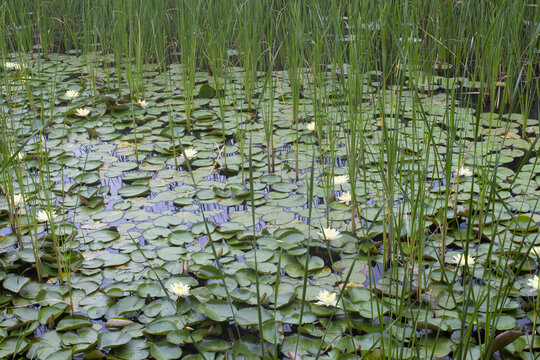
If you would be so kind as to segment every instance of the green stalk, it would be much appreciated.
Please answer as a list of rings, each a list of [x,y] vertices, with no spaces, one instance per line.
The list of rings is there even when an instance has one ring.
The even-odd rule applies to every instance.
[[[258,265],[257,258],[256,229],[256,218],[255,214],[256,210],[254,195],[253,174],[252,151],[252,140],[250,134],[249,149],[249,172],[250,196],[251,204],[252,222],[253,234],[252,249],[254,253],[255,273],[255,279],[257,302],[257,310],[259,327],[260,331],[260,335],[259,339],[261,348],[261,357],[264,357],[265,350],[264,345],[264,340],[262,334],[263,323],[262,318],[262,306],[260,292],[260,287]]]

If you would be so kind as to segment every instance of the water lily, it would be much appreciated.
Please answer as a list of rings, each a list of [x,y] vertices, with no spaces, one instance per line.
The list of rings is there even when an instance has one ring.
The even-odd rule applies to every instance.
[[[90,111],[90,109],[86,108],[79,108],[77,109],[76,110],[75,115],[82,117],[87,117],[89,115]]]
[[[468,177],[473,176],[473,172],[468,168],[461,166],[457,171],[457,176]]]
[[[467,263],[467,266],[471,266],[474,265],[475,261],[473,257],[469,255],[467,255],[466,259],[465,256],[463,254],[457,255],[457,254],[453,256],[453,260],[456,264],[458,266],[465,266]]]
[[[71,90],[67,90],[65,94],[65,98],[66,97],[70,99],[73,99],[79,96],[79,93],[77,91]]]
[[[43,210],[42,211],[38,211],[36,215],[38,223],[39,222],[49,222],[49,214],[47,211]],[[53,211],[51,214],[51,218],[53,219],[56,217],[56,213]]]
[[[337,304],[336,293],[331,293],[326,290],[324,291],[320,291],[318,295],[318,302],[316,302],[317,305],[334,306],[334,308]]]
[[[315,122],[310,122],[310,123],[306,125],[307,130],[311,132],[313,132],[315,129]]]
[[[533,277],[528,280],[528,285],[531,287],[532,291],[537,291],[540,287],[540,278],[536,275],[533,276]]]
[[[333,181],[334,179],[334,184],[338,186],[346,184],[349,182],[349,179],[347,175],[342,175],[338,176],[334,176]]]
[[[341,237],[340,231],[337,230],[332,228],[323,228],[323,232],[319,232],[318,235],[327,240],[335,240]]]
[[[136,101],[136,104],[140,107],[144,109],[148,104],[146,100],[142,99],[140,99]]]
[[[191,160],[195,158],[196,158],[198,151],[192,148],[186,148],[185,150],[185,154],[188,159]],[[183,154],[181,154],[180,157],[183,158]]]
[[[4,68],[8,70],[21,70],[22,66],[19,64],[15,62],[9,62],[9,61],[4,63]]]
[[[189,296],[190,292],[190,287],[180,282],[169,285],[168,290],[175,295],[179,296],[180,297],[184,297]]]
[[[22,151],[21,151],[17,153],[17,157],[19,160],[23,160],[24,156]],[[15,153],[15,151],[11,151],[13,152],[10,152],[10,157],[13,157]]]
[[[339,202],[344,204],[349,205],[349,204],[352,200],[352,196],[350,192],[345,192],[340,196],[338,198]]]
[[[23,204],[23,198],[22,194],[18,194],[14,195],[14,205],[17,207],[21,207]]]

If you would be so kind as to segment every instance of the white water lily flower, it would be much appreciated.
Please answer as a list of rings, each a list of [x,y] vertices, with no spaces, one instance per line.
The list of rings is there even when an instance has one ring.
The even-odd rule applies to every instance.
[[[332,228],[323,228],[323,232],[319,232],[318,235],[322,237],[323,239],[328,240],[335,240],[341,237],[340,231],[337,230]]]
[[[306,125],[307,130],[311,132],[313,132],[315,129],[315,122],[310,122],[310,123]]]
[[[67,90],[65,94],[65,98],[66,97],[70,99],[73,99],[79,96],[79,93],[77,91],[71,90]]]
[[[457,171],[457,176],[468,177],[473,176],[473,172],[468,168],[461,166]]]
[[[75,115],[82,117],[85,117],[89,115],[90,111],[90,109],[86,108],[79,108],[77,109],[76,110]]]
[[[192,148],[186,148],[185,150],[185,154],[188,159],[191,160],[195,158],[196,158],[198,151]],[[183,158],[183,154],[181,154],[180,157]]]
[[[536,275],[533,276],[533,277],[528,280],[528,284],[530,288],[531,286],[532,291],[537,291],[540,287],[540,280],[538,276]]]
[[[347,175],[342,175],[338,176],[334,176],[333,181],[334,179],[334,184],[338,186],[346,184],[349,182],[349,179]]]
[[[17,158],[20,160],[23,160],[24,156],[22,151],[21,151],[17,154]],[[14,151],[10,153],[10,157],[13,157],[15,152]]]
[[[140,107],[144,109],[148,104],[148,102],[147,101],[143,99],[140,99],[136,101],[136,104]]]
[[[21,207],[23,204],[23,196],[21,194],[18,194],[14,195],[14,205],[17,207]]]
[[[36,216],[38,222],[49,222],[49,219],[48,212],[44,210],[37,212]],[[51,214],[51,218],[53,219],[56,217],[56,213],[53,211]]]
[[[190,287],[180,282],[169,285],[168,290],[175,295],[179,296],[180,297],[184,297],[189,296],[190,292]]]
[[[456,266],[465,266],[466,263],[469,267],[474,265],[475,261],[473,257],[469,255],[468,254],[465,260],[465,256],[462,254],[458,255],[454,255],[453,258],[454,262],[458,265]]]
[[[349,205],[349,204],[352,200],[352,196],[350,192],[345,192],[340,196],[338,198],[339,202],[344,204]]]
[[[336,293],[331,293],[326,290],[324,291],[320,291],[318,295],[318,302],[316,302],[317,305],[334,306],[334,308],[337,304]]]
[[[21,70],[22,66],[19,64],[15,62],[5,62],[4,64],[4,68],[8,70]]]

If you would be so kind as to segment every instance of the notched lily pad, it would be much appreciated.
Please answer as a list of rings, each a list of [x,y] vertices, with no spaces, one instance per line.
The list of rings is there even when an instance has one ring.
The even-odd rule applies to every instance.
[[[3,287],[8,290],[14,293],[19,293],[20,290],[30,282],[30,279],[26,277],[17,275],[12,273],[8,273],[6,278],[3,282]]]
[[[98,349],[107,349],[116,348],[126,344],[133,338],[129,333],[121,331],[110,331],[106,332],[100,332],[98,339]]]

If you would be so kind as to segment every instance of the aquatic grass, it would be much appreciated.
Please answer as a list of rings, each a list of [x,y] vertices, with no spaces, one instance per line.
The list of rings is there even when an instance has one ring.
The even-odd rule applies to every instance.
[[[15,193],[15,189],[13,185],[14,177],[13,178],[12,168],[8,168],[7,174],[3,172],[2,180],[3,186],[3,191],[6,196],[6,198],[8,205],[8,212],[9,220],[12,232],[17,236],[19,247],[24,250],[24,246],[22,232],[21,216],[25,201],[25,196],[24,192],[19,193]],[[9,156],[9,152],[5,151],[3,156]]]
[[[292,115],[290,122],[291,132],[297,135],[298,133],[299,110],[300,90],[302,83],[302,64],[305,36],[308,32],[304,31],[304,23],[301,21],[303,8],[301,1],[294,1],[289,6],[288,10],[285,14],[284,20],[281,24],[281,31],[285,36],[285,41],[284,52],[286,61],[287,79],[291,87],[292,105]],[[293,141],[295,156],[296,179],[298,180],[298,146],[296,141]],[[282,100],[284,100],[282,92]]]
[[[29,236],[34,257],[36,275],[39,282],[43,281],[43,267],[40,252],[40,240],[37,231],[38,221],[36,216],[37,200],[25,192],[26,187],[24,184],[27,178],[40,191],[45,180],[50,184],[50,179],[44,180],[42,172],[37,180],[32,174],[25,171],[25,161],[24,148],[31,139],[41,133],[42,129],[32,129],[33,133],[20,145],[16,143],[10,146],[17,149],[13,151],[9,150],[9,147],[4,148],[4,159],[6,160],[3,165],[2,174],[4,174],[2,181],[4,190],[8,195],[8,204],[11,203],[9,214],[12,219],[12,227],[13,233],[17,234],[20,249],[24,250],[22,218],[22,213],[25,213]],[[51,230],[51,236],[53,240],[56,251],[56,258],[58,269],[58,275],[62,283],[62,268],[61,263],[65,257],[61,254],[59,242],[56,237],[54,221],[49,221],[48,226]],[[13,173],[17,179],[18,187],[23,204],[19,206],[14,203],[13,193],[15,189],[12,184],[14,180]],[[45,204],[50,214],[52,214],[51,198],[49,194],[45,191]],[[5,129],[7,125],[3,116],[2,127]],[[45,162],[41,168],[48,169],[48,162]],[[3,131],[2,133],[3,137],[9,131]],[[7,141],[3,144],[8,144],[11,142]],[[45,187],[50,189],[50,185]]]
[[[71,231],[68,235],[64,229],[61,233],[57,231],[55,220],[48,223],[49,229],[49,235],[51,236],[56,257],[57,275],[60,284],[67,284],[69,300],[69,305],[72,315],[75,313],[71,280],[72,264],[72,242],[77,234],[76,230]],[[52,194],[47,192],[46,189],[52,189],[52,183],[48,150],[47,141],[41,141],[41,137],[36,150],[42,162],[41,169],[46,169],[46,177],[41,171],[39,174],[39,183],[45,191],[45,205],[51,214],[54,201]],[[48,85],[50,85],[51,95],[56,87],[56,80]],[[64,189],[64,168],[60,173],[62,174],[61,185]],[[79,206],[79,200],[78,198],[74,208],[75,214]],[[64,117],[63,127],[63,131],[67,132],[67,126]],[[48,115],[52,119],[54,106],[52,106]],[[65,214],[65,209],[62,204],[61,213]],[[39,135],[43,134],[44,129],[40,129]],[[65,215],[61,215],[64,223],[65,221]],[[42,113],[44,119],[48,114]],[[88,159],[88,152],[85,161],[85,163]],[[43,104],[44,100],[42,97],[41,101]]]
[[[260,289],[260,283],[258,266],[257,255],[257,248],[256,241],[257,237],[256,230],[256,210],[254,194],[253,172],[252,153],[252,139],[250,134],[249,145],[249,187],[251,206],[252,227],[253,233],[253,239],[251,244],[254,255],[254,263],[255,279],[257,302],[257,310],[259,329],[259,340],[261,348],[261,357],[264,357],[265,350],[264,341],[262,334],[263,325],[262,316],[262,301]],[[277,293],[278,289],[273,290]]]
[[[192,110],[194,93],[197,53],[200,46],[199,44],[198,23],[199,21],[198,16],[201,12],[202,2],[187,0],[182,0],[173,15],[173,24],[176,25],[179,32],[178,36],[181,56],[182,88],[185,100],[184,106],[187,124],[186,129],[188,133],[192,130]]]
[[[235,22],[225,22],[221,21],[220,15],[229,10],[227,2],[220,2],[207,8],[208,14],[206,18],[207,23],[204,24],[205,28],[214,30],[208,35],[206,34],[200,35],[207,38],[203,43],[205,56],[208,62],[208,66],[213,78],[213,84],[215,88],[215,96],[218,98],[221,123],[222,140],[223,144],[222,151],[223,153],[224,167],[227,168],[227,156],[226,137],[228,132],[226,129],[226,116],[225,107],[227,86],[229,81],[228,77],[229,59],[228,55],[229,43],[234,34]]]
[[[265,143],[267,154],[267,167],[269,173],[275,173],[275,160],[274,137],[273,138],[274,130],[274,104],[275,84],[273,68],[271,67],[268,71],[266,76],[273,79],[266,81],[267,87],[265,93],[268,100],[268,105],[263,107],[261,113],[264,125],[264,135]]]
[[[303,323],[304,311],[304,305],[306,301],[306,296],[308,285],[308,269],[311,240],[311,231],[312,206],[314,186],[315,172],[315,161],[314,150],[312,153],[312,159],[309,180],[307,202],[308,206],[308,216],[307,221],[308,229],[306,247],[306,257],[304,265],[304,272],[302,278],[302,290],[300,302],[300,310],[298,322],[298,327],[301,327]],[[298,352],[299,341],[300,337],[300,332],[298,332],[296,344],[294,352],[295,356]],[[306,176],[306,183],[309,179]]]
[[[271,17],[264,16],[267,12],[271,11],[273,2],[244,2],[234,3],[236,13],[243,21],[243,25],[237,35],[236,41],[238,45],[239,61],[243,68],[243,74],[244,96],[248,110],[253,110],[253,106],[252,101],[256,86],[260,59],[262,52],[261,43],[264,38],[265,22],[270,21]]]
[[[171,101],[173,90],[173,84],[170,78],[166,84],[169,97],[169,101],[167,102],[168,110],[169,108],[168,115],[168,125],[170,129],[170,136],[172,145],[171,147],[174,160],[175,169],[179,169],[177,150],[177,148],[174,144],[178,142],[177,136],[177,132],[175,130],[175,123],[173,118],[172,105],[172,101]]]
[[[539,13],[530,10],[530,6],[526,2],[515,6],[510,2],[502,2],[497,10],[494,5],[485,1],[455,5],[450,3],[440,7],[430,4],[418,4],[414,6],[406,4],[395,4],[384,7],[348,2],[337,4],[328,4],[318,1],[313,4],[313,9],[295,23],[285,22],[291,24],[309,24],[309,29],[318,30],[314,23],[321,27],[325,21],[329,23],[324,31],[330,34],[335,33],[334,42],[341,39],[343,24],[342,14],[348,13],[347,21],[355,25],[344,29],[357,31],[356,35],[370,35],[353,37],[356,41],[364,41],[370,37],[374,40],[373,45],[366,44],[366,49],[388,43],[391,36],[396,44],[401,37],[408,42],[411,35],[429,34],[425,53],[430,60],[421,66],[426,69],[436,62],[441,66],[445,64],[454,64],[455,58],[473,55],[467,42],[456,40],[470,38],[477,40],[476,31],[483,33],[488,31],[488,24],[495,22],[506,26],[499,25],[492,30],[500,41],[490,49],[500,51],[502,60],[509,62],[518,55],[530,56],[531,51],[524,51],[534,38],[535,22]],[[140,7],[121,1],[110,2],[100,1],[91,6],[84,4],[72,4],[67,6],[60,1],[52,3],[52,6],[39,5],[18,0],[6,5],[8,9],[6,23],[38,24],[42,49],[51,49],[56,42],[60,48],[68,49],[86,39],[74,40],[83,24],[92,23],[97,32],[107,24],[116,24],[111,19],[116,11],[126,12],[130,16],[136,13]],[[140,14],[141,28],[157,30],[147,32],[144,36],[151,41],[145,41],[141,49],[147,59],[163,59],[164,42],[180,40],[174,36],[168,37],[162,35],[166,22],[158,22],[156,17],[159,9],[167,8],[171,9],[175,7],[167,1],[154,1],[145,3],[146,11]],[[33,27],[27,26],[21,29],[15,38],[24,40],[18,48],[23,51],[31,49],[33,41]],[[387,47],[385,51],[390,61],[399,53],[399,48]],[[298,13],[299,3],[283,9],[285,13]],[[333,42],[328,42],[329,54],[340,54],[340,46],[329,46]],[[472,63],[461,60],[457,65],[458,74]],[[103,45],[110,43],[114,35],[103,33]],[[264,13],[271,13],[276,8],[272,5],[264,8]],[[231,14],[237,15],[240,10],[230,5]],[[274,34],[285,33],[279,27],[273,27]],[[433,18],[428,15],[438,11],[441,17]],[[54,18],[60,19],[68,25],[67,30],[60,21],[55,23]],[[33,12],[29,11],[34,6],[42,11]],[[355,13],[363,13],[362,17],[354,17]],[[480,27],[473,26],[474,18]],[[309,31],[295,32],[308,35]],[[311,21],[313,17],[318,17],[315,23]],[[251,10],[249,3],[244,9]],[[199,58],[200,50],[194,54]],[[280,23],[283,19],[279,18],[276,22]],[[226,5],[235,4],[228,1]],[[509,68],[503,64],[502,69]],[[277,41],[276,48],[281,45]],[[515,68],[516,64],[512,64],[511,68]],[[495,21],[504,18],[505,21]],[[496,70],[496,65],[490,68]]]

